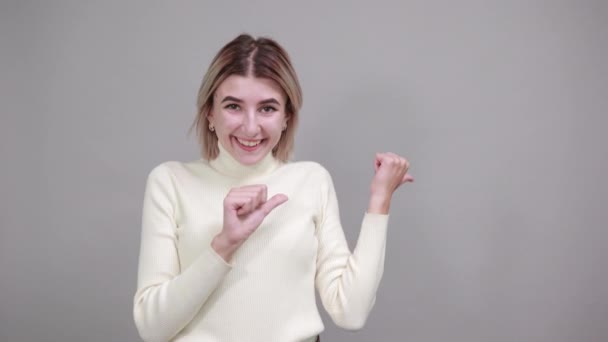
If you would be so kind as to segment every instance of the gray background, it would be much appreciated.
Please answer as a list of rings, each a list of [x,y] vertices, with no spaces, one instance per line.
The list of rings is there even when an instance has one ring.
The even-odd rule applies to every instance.
[[[401,188],[393,203],[385,274],[374,309],[364,330],[356,333],[341,331],[325,315],[326,330],[321,337],[326,341],[608,341],[607,208],[607,139],[602,134],[608,126],[607,51],[608,6],[606,1],[461,1],[305,2],[253,2],[243,1],[2,1],[0,8],[0,94],[1,98],[0,147],[0,341],[139,341],[132,319],[132,299],[135,289],[142,200],[146,174],[161,161],[198,159],[196,138],[186,134],[195,114],[195,97],[204,71],[219,47],[242,32],[274,37],[290,51],[306,96],[297,139],[296,160],[318,160],[330,170],[336,183],[345,230],[352,247],[366,205],[374,151],[393,151],[409,158],[416,183]]]

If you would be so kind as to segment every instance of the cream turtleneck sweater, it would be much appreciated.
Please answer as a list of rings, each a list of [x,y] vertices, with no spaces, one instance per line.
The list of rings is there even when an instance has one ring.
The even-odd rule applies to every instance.
[[[219,157],[209,162],[203,159],[187,163],[166,162],[154,168],[148,176],[144,197],[137,291],[134,297],[134,319],[141,337],[146,341],[213,342],[240,342],[249,341],[280,342],[313,341],[324,328],[315,302],[315,287],[325,309],[337,325],[346,329],[362,328],[375,301],[375,295],[383,272],[388,215],[365,213],[357,245],[352,254],[349,249],[340,222],[337,199],[331,177],[323,167],[313,162],[280,163],[270,154],[254,166],[243,166],[220,145]],[[229,264],[211,248],[211,240],[222,230],[223,200],[231,188],[252,184],[267,184],[268,198],[280,192],[290,199],[272,211],[258,228],[234,254]]]

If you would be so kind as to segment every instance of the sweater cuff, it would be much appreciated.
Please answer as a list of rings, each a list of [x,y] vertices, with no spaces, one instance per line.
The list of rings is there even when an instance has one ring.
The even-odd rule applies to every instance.
[[[182,273],[182,276],[187,275],[187,280],[182,283],[183,285],[187,287],[185,293],[191,293],[192,300],[201,301],[201,298],[205,298],[219,285],[226,275],[233,267],[229,264],[210,247],[210,248],[202,252],[198,259],[189,268],[186,272]]]
[[[387,227],[388,225],[389,218],[390,214],[384,214],[368,213],[366,212],[363,218],[362,225],[362,226],[383,227]]]
[[[208,252],[212,255],[210,256],[213,257],[217,263],[222,264],[227,267],[228,267],[228,272],[233,266],[234,265],[228,262],[221,256],[220,256],[214,248],[210,246],[210,251]]]

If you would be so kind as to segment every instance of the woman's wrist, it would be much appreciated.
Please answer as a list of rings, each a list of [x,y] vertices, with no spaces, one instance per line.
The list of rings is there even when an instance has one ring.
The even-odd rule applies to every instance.
[[[235,243],[226,238],[226,236],[220,233],[214,237],[211,243],[211,247],[215,250],[215,252],[223,258],[226,262],[230,262],[231,258],[238,248],[240,244]]]
[[[390,209],[391,196],[384,194],[378,194],[372,193],[369,202],[367,212],[371,214],[380,214],[387,215]]]

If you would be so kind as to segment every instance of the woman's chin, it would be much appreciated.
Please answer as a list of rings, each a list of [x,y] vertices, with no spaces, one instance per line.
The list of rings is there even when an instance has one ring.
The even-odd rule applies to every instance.
[[[254,152],[248,152],[240,150],[232,156],[241,164],[247,166],[256,164],[262,160],[266,155],[269,151],[265,152],[267,151],[264,149],[259,149],[261,150],[257,150]]]
[[[243,165],[253,165],[261,161],[267,154],[271,152],[267,147],[268,141],[267,139],[262,140],[262,142],[254,148],[244,146],[234,139],[233,138],[232,143],[233,157]]]

